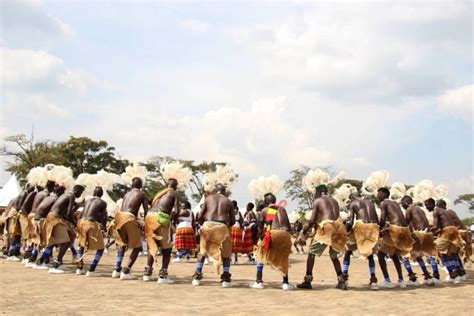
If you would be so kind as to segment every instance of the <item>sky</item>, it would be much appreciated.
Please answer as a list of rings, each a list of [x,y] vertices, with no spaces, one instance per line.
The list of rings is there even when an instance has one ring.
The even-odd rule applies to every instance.
[[[277,174],[283,181],[289,177],[289,171],[300,166],[331,166],[334,172],[345,170],[349,178],[365,179],[373,170],[386,169],[391,173],[389,183],[400,181],[410,185],[424,179],[449,186],[451,202],[458,194],[474,192],[473,152],[473,5],[471,1],[339,1],[329,2],[279,1],[18,1],[5,0],[1,2],[0,62],[1,86],[0,137],[17,134],[30,134],[34,125],[35,140],[66,140],[71,134],[109,141],[122,157],[135,161],[143,161],[154,155],[168,155],[182,159],[228,161],[239,175],[239,181],[233,188],[233,196],[243,207],[250,198],[247,186],[252,178]],[[463,217],[470,215],[465,208],[457,206],[455,210]],[[5,183],[10,175],[1,171],[0,183]],[[2,170],[6,164],[6,157],[0,157]]]

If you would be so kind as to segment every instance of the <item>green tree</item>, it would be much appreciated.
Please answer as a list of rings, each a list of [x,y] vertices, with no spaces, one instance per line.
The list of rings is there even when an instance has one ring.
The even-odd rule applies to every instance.
[[[76,177],[81,173],[89,173],[93,174],[103,169],[107,171],[119,174],[123,173],[129,164],[128,160],[121,159],[115,152],[115,148],[108,145],[107,141],[95,141],[86,137],[70,137],[68,141],[62,142],[43,141],[35,142],[24,135],[15,135],[5,138],[6,142],[15,146],[16,150],[5,150],[4,155],[12,156],[15,160],[7,165],[6,170],[17,175],[20,179],[24,179],[31,168],[38,166],[43,166],[50,163],[70,167]]]
[[[311,168],[307,166],[302,166],[298,168],[290,171],[290,178],[284,182],[284,188],[286,192],[286,196],[291,200],[297,203],[298,207],[295,211],[300,212],[304,212],[312,208],[312,203],[313,197],[311,193],[307,191],[303,188],[302,181],[304,177],[308,172]],[[328,168],[320,168],[327,172]]]
[[[460,204],[467,206],[469,211],[474,213],[474,193],[468,193],[470,194],[465,194],[459,195],[455,201],[454,202],[455,205]]]
[[[13,162],[7,162],[7,167],[5,170],[16,175],[20,179],[24,179],[31,168],[44,165],[50,163],[58,164],[63,160],[58,156],[59,148],[58,143],[51,141],[43,141],[34,143],[32,139],[28,139],[24,134],[5,137],[5,141],[9,144],[16,148],[14,149],[9,149],[8,146],[2,154],[4,155],[13,157]]]

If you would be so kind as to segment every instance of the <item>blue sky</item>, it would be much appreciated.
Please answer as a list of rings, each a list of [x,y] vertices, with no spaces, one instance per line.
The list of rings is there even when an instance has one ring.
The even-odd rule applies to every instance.
[[[247,184],[254,177],[275,174],[286,180],[289,170],[303,164],[314,166],[333,166],[334,171],[345,170],[349,177],[364,179],[372,170],[389,169],[391,183],[397,181],[412,184],[426,178],[449,187],[451,200],[459,193],[473,192],[473,118],[472,3],[468,1],[438,2],[299,2],[219,2],[215,1],[119,2],[11,1],[2,1],[2,29],[0,39],[2,54],[2,88],[0,136],[30,132],[33,123],[37,139],[64,140],[70,135],[83,135],[108,140],[124,157],[141,161],[153,155],[170,155],[180,158],[203,160],[229,160],[241,177],[233,192],[242,204],[249,199]],[[1,172],[0,179],[4,183],[9,175]],[[462,208],[457,208],[463,216],[467,214]]]

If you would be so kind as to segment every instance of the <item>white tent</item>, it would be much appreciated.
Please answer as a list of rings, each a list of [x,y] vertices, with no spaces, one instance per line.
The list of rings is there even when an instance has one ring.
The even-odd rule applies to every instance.
[[[21,191],[21,189],[17,179],[15,175],[12,175],[5,185],[1,190],[0,188],[0,207],[6,207],[11,200],[19,195]]]

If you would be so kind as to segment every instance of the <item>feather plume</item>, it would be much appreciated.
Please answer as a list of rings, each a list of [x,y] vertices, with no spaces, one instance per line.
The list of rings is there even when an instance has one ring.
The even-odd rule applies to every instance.
[[[40,186],[44,187],[46,185],[48,178],[48,173],[45,167],[33,167],[29,172],[26,178],[27,178],[28,183],[29,183],[34,186]]]
[[[396,183],[393,183],[390,189],[390,198],[393,200],[400,202],[402,198],[406,195],[407,195],[407,191],[405,186],[403,183],[399,182],[394,182]]]
[[[222,166],[220,165],[216,167],[216,172],[210,172],[205,174],[202,179],[202,183],[204,187],[205,192],[213,192],[217,184],[222,184],[228,189],[230,189],[234,183],[236,179],[236,175],[230,165],[226,165]]]
[[[372,172],[369,176],[364,182],[362,186],[362,193],[365,195],[375,195],[379,188],[386,187],[389,179],[389,172],[385,170],[380,170],[378,171]]]
[[[336,185],[340,180],[344,179],[346,174],[344,171],[340,172],[332,179],[328,173],[318,168],[319,169],[309,170],[307,174],[303,177],[302,184],[305,189],[313,194],[315,193],[315,187],[321,184],[330,185]]]
[[[161,165],[160,170],[166,182],[167,180],[173,179],[177,180],[178,184],[178,190],[184,190],[190,181],[192,177],[192,172],[189,168],[185,167],[179,162],[172,162]]]
[[[123,180],[123,184],[124,183],[128,185],[131,185],[133,179],[137,177],[141,179],[144,186],[147,176],[148,176],[148,172],[144,166],[140,166],[136,163],[132,163],[132,165],[127,167],[126,166],[125,172],[121,176]]]
[[[283,188],[284,184],[276,175],[273,175],[269,177],[260,177],[251,181],[248,186],[250,192],[252,196],[255,200],[263,200],[266,193],[271,193],[276,196]]]
[[[346,208],[348,205],[350,201],[349,197],[352,193],[357,192],[357,188],[349,183],[345,183],[338,187],[331,196],[338,202],[340,208]]]

